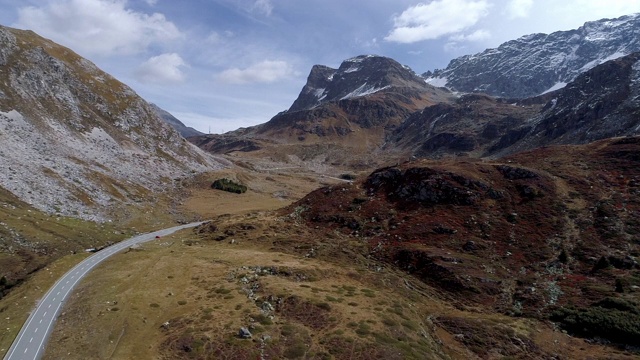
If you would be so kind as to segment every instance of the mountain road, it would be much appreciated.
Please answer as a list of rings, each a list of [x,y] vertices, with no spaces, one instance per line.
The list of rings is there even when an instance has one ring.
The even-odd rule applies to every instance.
[[[32,312],[11,346],[3,360],[23,360],[40,359],[43,355],[46,343],[56,321],[61,308],[76,285],[86,274],[103,261],[115,254],[133,245],[150,241],[163,236],[169,235],[179,230],[195,227],[205,222],[196,222],[157,231],[136,236],[103,249],[80,262],[59,279],[39,301],[36,307]]]

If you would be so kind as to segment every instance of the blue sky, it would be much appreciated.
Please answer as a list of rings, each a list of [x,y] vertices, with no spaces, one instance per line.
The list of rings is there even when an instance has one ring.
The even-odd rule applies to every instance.
[[[526,34],[577,28],[587,21],[640,12],[640,0],[441,0],[427,1],[389,0],[0,0],[0,24],[34,31],[74,50],[131,87],[148,101],[153,102],[200,131],[218,133],[265,122],[290,106],[305,83],[312,65],[321,64],[336,67],[345,59],[362,54],[376,54],[391,57],[419,73],[445,67],[454,57],[478,52]]]

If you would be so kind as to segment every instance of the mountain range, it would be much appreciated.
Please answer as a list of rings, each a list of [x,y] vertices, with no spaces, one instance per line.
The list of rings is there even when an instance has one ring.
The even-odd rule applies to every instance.
[[[588,22],[578,29],[547,34],[530,34],[477,54],[463,56],[452,60],[446,68],[427,72],[422,75],[428,83],[438,86],[445,86],[452,90],[466,93],[479,92],[506,98],[528,98],[558,89],[573,81],[580,74],[605,62],[640,50],[640,13],[617,18]]]
[[[345,60],[337,70],[319,64],[313,67],[300,94],[289,109],[275,116],[265,124],[221,135],[195,137],[191,140],[203,149],[218,153],[243,152],[286,147],[286,152],[304,160],[321,159],[326,162],[353,165],[391,162],[394,158],[455,156],[494,157],[552,144],[581,144],[609,137],[639,134],[637,86],[638,80],[637,50],[640,15],[629,15],[614,20],[606,19],[587,23],[577,30],[526,36],[481,53],[454,59],[446,69],[419,75],[409,68],[383,56],[365,55]]]

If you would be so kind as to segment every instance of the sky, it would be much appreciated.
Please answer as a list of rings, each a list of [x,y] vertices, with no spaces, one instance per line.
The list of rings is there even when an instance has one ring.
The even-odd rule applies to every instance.
[[[142,97],[168,111],[187,125],[206,133],[221,133],[266,122],[276,114],[289,108],[300,92],[313,65],[320,64],[337,68],[343,60],[359,55],[372,54],[390,57],[420,73],[446,67],[450,60],[459,56],[476,53],[527,34],[552,32],[577,28],[585,22],[640,12],[640,0],[421,0],[45,0],[0,0],[0,24],[33,31],[73,50],[134,89]]]

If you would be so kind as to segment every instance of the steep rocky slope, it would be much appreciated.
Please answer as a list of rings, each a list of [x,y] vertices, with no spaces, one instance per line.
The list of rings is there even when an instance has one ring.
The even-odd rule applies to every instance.
[[[640,53],[636,52],[602,64],[580,75],[564,88],[539,96],[527,99],[515,100],[496,98],[481,94],[462,95],[455,103],[433,105],[413,114],[388,137],[387,148],[392,149],[396,147],[407,150],[417,157],[437,157],[456,154],[478,157],[498,157],[553,144],[582,144],[611,137],[640,134]]]
[[[5,170],[0,175],[0,185],[27,203],[45,212],[101,221],[111,219],[115,209],[153,199],[152,191],[161,191],[172,184],[174,178],[220,166],[207,155],[186,141],[174,130],[160,119],[153,108],[128,87],[100,70],[93,64],[67,49],[40,37],[32,32],[0,27],[0,167]]]
[[[447,92],[428,85],[410,69],[389,58],[371,55],[363,55],[343,61],[339,69],[335,70],[325,67],[314,66],[299,96],[288,111],[278,114],[268,122],[256,129],[257,134],[276,136],[280,138],[308,141],[343,138],[350,142],[365,134],[375,133],[378,137],[381,131],[396,127],[411,113],[428,105],[450,101],[453,97]],[[383,140],[371,138],[374,143]]]
[[[482,94],[470,94],[460,97],[454,103],[434,105],[412,114],[392,133],[388,136],[385,148],[392,149],[397,148],[409,150],[413,156],[433,158],[451,155],[461,155],[479,157],[483,156],[501,146],[501,139],[509,139],[517,128],[527,123],[529,119],[538,115],[545,103],[543,98],[525,103],[515,103],[511,101],[492,97]]]
[[[547,101],[539,115],[533,117],[521,126],[512,128],[509,133],[499,140],[495,155],[502,155],[551,144],[582,144],[610,137],[640,134],[640,51],[605,63],[582,74],[564,88],[549,94],[543,99]]]
[[[400,64],[394,60],[386,57],[371,55],[363,55],[344,60],[338,69],[334,69],[321,65],[313,66],[303,89],[288,111],[293,112],[301,110],[307,110],[322,104],[368,95],[392,88],[402,88],[405,93],[410,93],[409,89],[414,89],[419,92],[428,88],[422,79],[409,68]]]
[[[453,60],[446,68],[423,74],[429,83],[462,92],[482,92],[495,96],[511,98],[524,98],[538,95],[544,92],[557,89],[572,81],[581,73],[609,60],[640,50],[640,13],[618,18],[588,22],[576,30],[555,32],[550,34],[532,34],[505,43],[494,49],[488,49],[481,53],[463,56]]]

